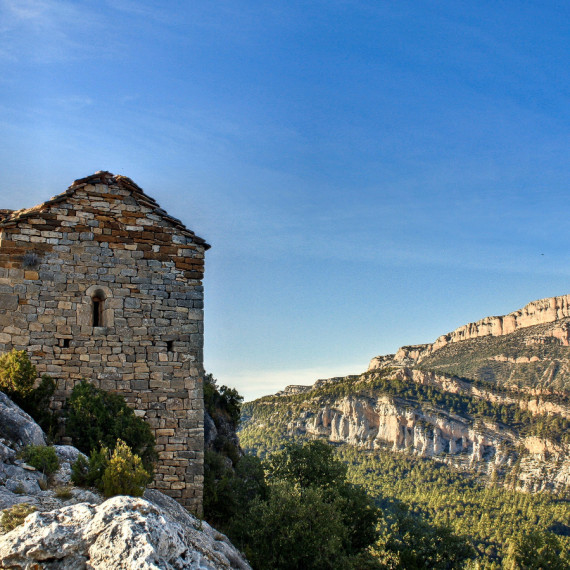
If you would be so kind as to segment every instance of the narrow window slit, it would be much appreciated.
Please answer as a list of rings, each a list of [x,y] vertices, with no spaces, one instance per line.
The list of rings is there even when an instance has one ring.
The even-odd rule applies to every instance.
[[[167,341],[166,340],[166,344],[167,352],[172,352],[173,350],[173,341],[171,340]]]
[[[92,313],[93,321],[93,326],[96,327],[104,326],[103,323],[103,308],[104,300],[98,296],[94,296],[92,299],[92,307],[93,315]]]

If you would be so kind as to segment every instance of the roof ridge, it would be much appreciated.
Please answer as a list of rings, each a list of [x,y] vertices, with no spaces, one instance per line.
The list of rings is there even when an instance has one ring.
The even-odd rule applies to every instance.
[[[107,171],[100,171],[83,178],[77,179],[63,192],[42,203],[26,209],[12,210],[0,210],[0,226],[14,225],[18,222],[34,215],[49,206],[65,200],[67,197],[72,195],[78,189],[88,185],[103,184],[108,185],[117,185],[129,190],[139,198],[142,199],[142,203],[181,231],[190,236],[197,243],[205,246],[206,250],[211,246],[202,238],[198,237],[193,231],[188,228],[178,219],[170,215],[163,209],[159,205],[156,200],[149,195],[129,177],[122,175],[115,175]]]

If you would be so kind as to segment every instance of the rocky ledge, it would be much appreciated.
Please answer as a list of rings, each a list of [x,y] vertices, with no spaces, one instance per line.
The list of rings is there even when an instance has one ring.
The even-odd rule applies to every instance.
[[[315,385],[306,391],[310,396],[283,425],[285,433],[291,436],[324,438],[335,443],[342,443],[368,450],[389,449],[443,462],[460,470],[490,474],[495,470],[502,474],[516,470],[517,488],[526,491],[566,492],[570,484],[570,443],[559,443],[533,436],[522,437],[506,425],[466,414],[454,413],[425,402],[420,404],[402,397],[378,393],[363,388],[345,396],[333,396],[320,393]],[[570,410],[564,406],[534,398],[519,400],[511,398],[508,393],[495,394],[463,381],[429,372],[403,368],[393,370],[391,378],[395,381],[416,383],[431,386],[445,392],[467,395],[478,399],[507,404],[516,404],[532,413],[552,413],[568,417]],[[277,407],[269,421],[278,423],[287,413],[278,407],[280,398],[274,397],[264,404]],[[254,412],[249,421],[257,422]],[[258,425],[263,426],[266,417]]]
[[[118,495],[99,504],[81,503],[62,507],[51,511],[31,513],[24,523],[0,538],[0,566],[12,568],[88,569],[178,569],[246,569],[250,568],[241,555],[224,536],[208,525],[189,514],[172,499],[156,491],[148,491],[145,499]]]
[[[25,569],[39,568],[69,570],[89,569],[106,570],[111,568],[128,570],[251,569],[246,560],[224,535],[189,513],[173,499],[155,490],[147,490],[142,498],[119,496],[106,500],[96,491],[72,488],[65,494],[58,492],[58,487],[69,484],[72,464],[81,452],[71,446],[54,446],[61,466],[49,483],[43,475],[18,458],[18,451],[26,445],[45,445],[45,436],[37,424],[5,395],[0,392],[0,510],[25,502],[38,510],[27,516],[23,524],[0,536],[0,568]]]
[[[522,308],[507,315],[486,317],[478,321],[467,324],[437,338],[434,343],[429,344],[402,346],[395,355],[376,356],[371,360],[368,370],[373,370],[381,368],[387,365],[395,365],[412,366],[446,345],[466,340],[491,336],[502,336],[511,334],[521,329],[544,324],[559,323],[559,326],[553,325],[548,332],[548,336],[556,339],[564,346],[570,346],[570,325],[564,320],[570,318],[570,294],[561,296],[546,298],[529,303]]]

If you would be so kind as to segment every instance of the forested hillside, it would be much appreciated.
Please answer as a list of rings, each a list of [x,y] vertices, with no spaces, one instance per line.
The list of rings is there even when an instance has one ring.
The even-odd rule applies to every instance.
[[[456,536],[473,545],[477,556],[465,566],[469,568],[508,568],[514,552],[522,548],[538,549],[550,545],[551,552],[561,553],[561,569],[570,564],[570,507],[567,491],[530,493],[515,489],[520,462],[515,462],[509,471],[501,473],[496,468],[488,474],[475,468],[472,472],[467,472],[433,459],[418,457],[409,452],[396,452],[386,449],[367,450],[350,444],[330,443],[334,446],[337,457],[348,465],[348,480],[363,487],[377,502],[383,513],[381,535],[384,541],[405,541],[419,540],[425,549],[421,555],[428,557],[431,550],[429,545],[434,533],[439,536],[447,529]],[[274,400],[264,404],[257,402],[244,404],[244,424],[239,434],[241,443],[245,450],[262,458],[268,458],[288,441],[305,441],[308,434],[292,434],[293,420],[301,404],[296,402],[281,406]],[[432,560],[431,568],[446,568]],[[382,552],[385,542],[378,546]]]
[[[570,545],[570,361],[568,303],[567,296],[536,301],[505,317],[491,317],[464,326],[437,339],[433,344],[401,347],[395,354],[375,357],[364,374],[318,381],[312,386],[291,386],[273,396],[267,396],[243,405],[240,441],[244,450],[264,458],[281,449],[285,441],[324,440],[336,448],[337,457],[347,464],[349,481],[361,485],[376,498],[383,511],[388,537],[403,525],[402,512],[430,528],[449,528],[455,536],[472,542],[477,556],[470,564],[483,568],[552,567],[553,562],[535,561],[526,566],[515,566],[513,561],[524,549],[538,553],[554,552],[564,568],[570,566],[566,554]]]

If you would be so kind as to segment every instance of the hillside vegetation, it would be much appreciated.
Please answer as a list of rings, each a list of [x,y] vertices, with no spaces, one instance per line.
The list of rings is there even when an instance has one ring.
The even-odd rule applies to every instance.
[[[427,559],[436,547],[429,536],[450,532],[449,541],[454,536],[473,546],[475,556],[459,566],[440,565],[434,560],[426,567],[437,568],[512,568],[513,554],[524,542],[525,538],[532,535],[536,541],[549,541],[561,566],[547,566],[554,568],[566,568],[570,563],[570,504],[566,493],[555,494],[546,492],[533,494],[514,490],[519,463],[515,463],[510,471],[501,475],[494,469],[489,476],[479,472],[468,473],[432,459],[417,457],[409,453],[397,453],[386,449],[368,450],[345,444],[333,444],[335,449],[336,457],[347,465],[347,477],[351,483],[359,485],[374,497],[383,514],[379,541],[376,547],[385,568],[417,568],[425,566],[406,563],[402,560],[392,565],[386,558],[386,546],[402,541],[402,545],[413,540],[419,541],[425,549],[420,556]],[[267,397],[264,401],[244,404],[244,424],[239,434],[241,443],[246,452],[268,459],[290,441],[304,441],[307,435],[292,435],[290,427],[292,418],[297,416],[300,402],[284,402],[280,405]]]
[[[511,334],[502,336],[489,336],[451,343],[422,358],[416,367],[420,369],[441,372],[454,376],[483,381],[494,384],[498,387],[507,386],[562,393],[570,393],[570,347],[562,345],[559,339],[550,335],[553,329],[567,327],[570,323],[570,319],[564,319],[553,324],[537,325],[521,329]]]
[[[425,538],[434,529],[447,529],[458,539],[472,543],[476,555],[460,567],[475,568],[570,568],[570,501],[570,364],[568,296],[537,301],[506,317],[490,317],[465,326],[439,338],[434,344],[402,347],[395,355],[374,357],[367,373],[318,381],[312,386],[292,386],[277,394],[243,404],[240,442],[245,451],[267,459],[289,442],[322,439],[335,447],[336,456],[347,465],[347,478],[374,496],[383,513],[383,544],[377,543],[378,552],[386,552],[386,544],[420,535]],[[417,567],[411,562],[392,566],[383,558],[384,567]],[[427,567],[446,567],[433,562],[425,550]]]

